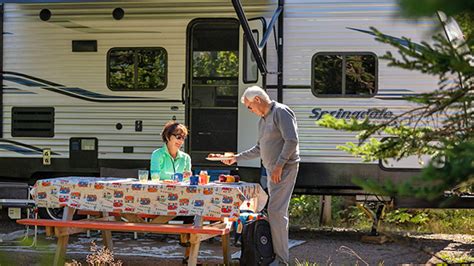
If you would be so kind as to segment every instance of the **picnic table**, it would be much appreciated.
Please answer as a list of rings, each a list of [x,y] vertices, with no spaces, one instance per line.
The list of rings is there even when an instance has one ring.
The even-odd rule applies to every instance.
[[[259,184],[242,182],[234,183],[211,183],[197,186],[184,183],[170,183],[150,181],[144,182],[128,178],[86,177],[66,177],[38,180],[32,191],[33,197],[38,207],[44,207],[53,208],[64,207],[63,220],[58,221],[43,219],[21,219],[18,223],[29,225],[50,226],[54,228],[58,241],[54,264],[62,265],[64,261],[69,235],[91,229],[101,230],[105,246],[112,250],[112,244],[111,231],[150,232],[173,234],[179,234],[182,243],[187,244],[185,254],[189,265],[196,265],[199,246],[201,241],[218,235],[222,236],[224,259],[224,263],[228,264],[230,260],[229,245],[229,236],[231,221],[238,218],[241,210],[246,209],[253,211],[260,211],[264,207],[268,197]],[[102,216],[91,219],[76,221],[71,220],[75,210],[94,212]],[[165,224],[177,216],[194,216],[194,224]],[[208,225],[203,225],[203,217],[216,221]]]

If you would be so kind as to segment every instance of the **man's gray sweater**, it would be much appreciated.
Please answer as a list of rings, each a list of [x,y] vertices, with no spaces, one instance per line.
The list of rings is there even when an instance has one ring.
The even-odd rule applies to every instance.
[[[250,149],[240,153],[236,156],[238,161],[243,160],[253,159],[260,156],[264,167],[271,170],[277,165],[282,166],[286,164],[293,164],[300,161],[296,118],[294,112],[287,106],[272,100],[270,110],[264,117],[261,117],[258,123],[258,133],[257,144]]]

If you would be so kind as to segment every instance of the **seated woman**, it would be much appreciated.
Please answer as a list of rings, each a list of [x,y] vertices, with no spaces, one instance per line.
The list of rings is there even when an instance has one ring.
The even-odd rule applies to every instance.
[[[189,177],[191,174],[191,159],[188,154],[180,150],[188,134],[186,126],[177,122],[171,121],[165,125],[161,134],[164,143],[163,147],[154,151],[151,156],[151,161],[150,170],[152,179],[157,172],[160,176],[160,180],[171,180],[174,174],[178,173],[182,173],[185,177]],[[183,221],[184,224],[193,224],[193,216],[177,216],[173,220]]]
[[[165,144],[163,147],[154,151],[151,156],[151,160],[150,171],[152,179],[157,174],[159,174],[161,180],[172,180],[175,173],[182,173],[186,178],[191,174],[191,159],[189,155],[180,150],[188,134],[186,126],[177,122],[171,121],[164,126],[162,133],[162,139]]]

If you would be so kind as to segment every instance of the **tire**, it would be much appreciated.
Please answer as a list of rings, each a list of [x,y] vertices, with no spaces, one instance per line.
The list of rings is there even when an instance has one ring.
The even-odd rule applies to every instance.
[[[38,214],[40,218],[46,219],[57,220],[62,220],[63,216],[63,212],[64,208],[39,208],[38,210]],[[73,219],[73,220],[77,220],[87,218],[85,217],[87,216],[83,215],[74,214]]]

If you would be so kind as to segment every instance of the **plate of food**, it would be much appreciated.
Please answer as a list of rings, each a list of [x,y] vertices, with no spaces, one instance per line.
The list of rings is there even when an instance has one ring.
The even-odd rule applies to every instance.
[[[210,161],[218,161],[229,160],[233,158],[234,154],[235,153],[230,152],[226,152],[223,154],[216,154],[212,153],[208,155],[206,159]]]
[[[214,181],[217,183],[239,183],[240,181],[240,176],[238,175],[227,175],[221,174],[220,176],[219,174],[218,180]]]

